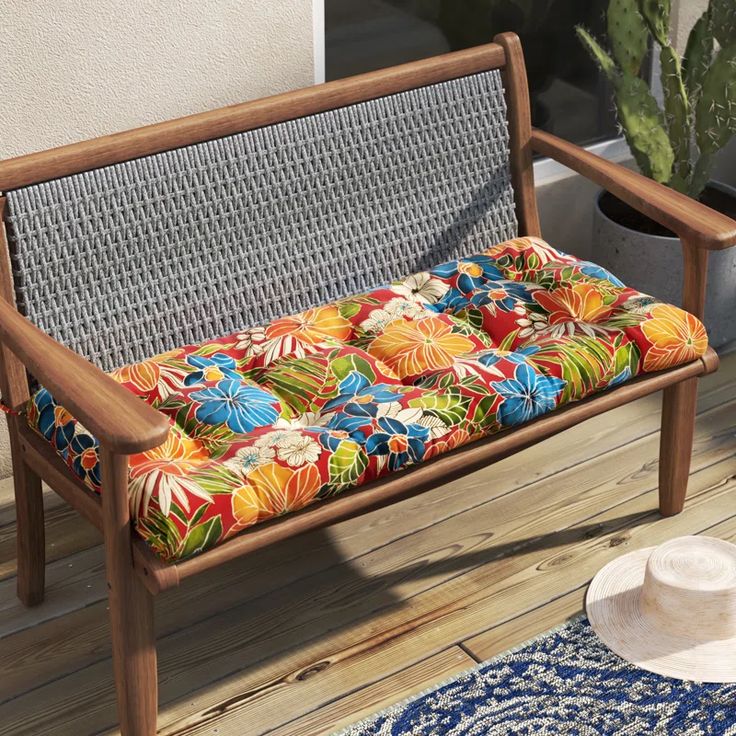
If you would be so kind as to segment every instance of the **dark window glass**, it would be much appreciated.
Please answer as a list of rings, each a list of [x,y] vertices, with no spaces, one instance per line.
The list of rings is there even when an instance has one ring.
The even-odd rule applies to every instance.
[[[617,136],[610,88],[577,40],[573,27],[581,22],[599,36],[604,32],[604,10],[609,0],[325,0],[326,38],[326,79],[335,79],[449,51],[486,43],[498,32],[513,30],[521,37],[524,48],[531,91],[533,124],[580,144],[586,144]]]

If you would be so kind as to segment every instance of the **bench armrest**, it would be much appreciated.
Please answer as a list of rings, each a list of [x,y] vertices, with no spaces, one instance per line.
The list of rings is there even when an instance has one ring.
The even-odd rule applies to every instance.
[[[169,424],[167,418],[84,358],[55,341],[25,318],[7,301],[0,299],[0,339],[35,377],[51,392],[55,399],[73,414],[100,442],[105,448],[115,453],[127,455],[144,451],[160,445],[168,436]]]
[[[531,139],[532,150],[555,160],[598,184],[634,208],[675,233],[687,243],[706,250],[721,250],[736,244],[736,221],[690,198],[638,173],[602,158],[547,132],[533,129]]]

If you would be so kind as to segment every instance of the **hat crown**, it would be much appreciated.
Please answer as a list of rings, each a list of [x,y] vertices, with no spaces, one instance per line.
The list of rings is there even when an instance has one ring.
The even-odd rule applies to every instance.
[[[693,641],[711,641],[736,637],[736,546],[718,539],[700,536],[689,536],[671,540],[654,549],[647,562],[640,598],[641,612],[663,629]]]

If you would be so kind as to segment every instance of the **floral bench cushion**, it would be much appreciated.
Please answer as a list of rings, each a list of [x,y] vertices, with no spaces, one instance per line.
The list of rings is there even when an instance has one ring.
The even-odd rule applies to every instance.
[[[183,347],[112,372],[112,377],[169,417],[172,430],[163,446],[130,458],[130,504],[138,533],[166,560],[177,560],[204,551],[251,526],[451,450],[495,431],[525,423],[564,404],[627,380],[639,373],[659,370],[697,359],[708,347],[704,327],[692,315],[626,287],[601,267],[562,253],[537,238],[517,238],[463,260],[449,262],[384,287],[202,344]],[[29,423],[52,444],[71,470],[93,490],[100,491],[98,441],[42,388],[33,395],[28,408]]]

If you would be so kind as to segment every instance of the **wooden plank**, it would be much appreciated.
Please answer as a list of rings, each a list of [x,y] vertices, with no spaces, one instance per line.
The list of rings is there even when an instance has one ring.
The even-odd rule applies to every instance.
[[[247,717],[255,734],[280,724],[284,692],[297,681],[303,708],[317,707],[347,682],[357,687],[360,677],[373,679],[396,671],[399,665],[392,652],[398,645],[405,653],[405,667],[431,653],[478,632],[514,606],[514,589],[531,590],[532,597],[547,594],[561,572],[579,585],[597,561],[590,548],[594,543],[607,554],[618,554],[617,545],[632,539],[631,521],[637,522],[635,544],[706,528],[722,518],[724,508],[736,501],[735,460],[732,455],[692,476],[694,495],[685,514],[665,520],[651,512],[655,494],[647,493],[596,516],[574,529],[549,533],[550,537],[510,555],[515,543],[504,545],[504,556],[450,578],[440,572],[447,550],[436,551],[437,581],[422,579],[419,594],[413,595],[404,559],[385,571],[372,569],[372,560],[365,560],[372,578],[338,579],[332,574],[310,579],[216,619],[165,638],[161,643],[161,684],[163,700],[172,703],[159,714],[163,733],[197,733],[223,717],[223,706],[231,718]],[[40,729],[52,717],[59,733],[78,731],[81,717],[88,728],[103,728],[110,709],[107,663],[103,662],[31,692],[0,707],[0,720],[22,733]],[[556,547],[577,546],[581,563],[569,566]],[[175,719],[183,699],[198,711],[184,719]],[[453,539],[459,550],[467,549],[468,539]],[[212,682],[203,690],[190,696],[192,688],[203,687],[203,681]],[[310,606],[293,607],[298,600],[311,600]],[[248,661],[248,670],[232,675]],[[397,554],[387,553],[385,563]]]
[[[15,523],[15,511],[13,477],[11,476],[6,478],[0,479],[0,528]],[[46,511],[54,507],[66,504],[55,492],[50,489],[47,485],[43,484],[42,487],[44,495],[44,506]]]
[[[6,644],[3,639],[17,632],[27,630],[32,631],[42,623],[56,619],[86,606],[97,603],[106,598],[104,563],[104,555],[100,545],[58,560],[46,566],[46,596],[43,604],[29,609],[23,606],[15,596],[15,577],[0,581],[0,645],[5,653]],[[105,616],[103,607],[101,615]]]
[[[569,544],[563,552],[540,549],[488,564],[417,596],[402,596],[403,605],[371,612],[365,607],[364,616],[327,642],[311,641],[301,645],[296,660],[300,666],[285,674],[279,657],[265,659],[259,666],[216,681],[199,692],[197,712],[169,723],[171,708],[165,706],[159,720],[161,736],[192,736],[210,733],[215,721],[218,729],[247,720],[254,733],[264,733],[279,724],[293,678],[316,669],[317,673],[299,684],[298,699],[302,710],[322,703],[349,681],[353,685],[362,678],[374,679],[394,673],[397,662],[408,665],[495,620],[512,615],[520,607],[550,596],[550,587],[577,586],[590,577],[602,559],[606,561],[622,551],[609,544],[629,533],[619,522],[614,528],[592,539],[589,529],[571,530],[575,535],[559,533],[560,545]],[[721,499],[712,493],[703,493],[698,514],[687,522],[680,516],[670,518],[678,523],[670,524],[652,512],[641,520],[647,533],[628,543],[635,547],[658,542],[678,533],[700,531],[722,518],[724,505],[736,502],[736,482],[731,478],[736,463],[731,463],[716,476],[720,483],[728,475],[728,490]],[[245,649],[245,656],[250,662],[264,645],[254,640],[250,628],[243,627],[239,641]],[[278,649],[279,633],[265,630],[269,650]],[[199,648],[187,661],[196,663],[203,652]],[[217,635],[215,643],[214,652],[222,641]],[[567,555],[576,563],[567,567]],[[228,640],[236,632],[227,630]],[[598,554],[591,554],[595,543]]]
[[[513,617],[481,633],[462,642],[463,648],[479,662],[488,660],[512,648],[517,647],[551,629],[584,613],[584,603],[587,586],[587,580],[584,585],[557,596],[539,606],[519,615]],[[708,535],[736,543],[736,520],[732,517],[706,530]]]
[[[459,647],[453,646],[398,672],[346,695],[319,709],[282,725],[269,733],[269,736],[294,736],[298,734],[308,734],[312,736],[325,736],[346,727],[390,706],[431,688],[456,675],[474,666],[476,662]],[[243,736],[242,726],[228,722],[223,724],[224,731],[218,727],[218,736]],[[301,710],[296,702],[291,710],[297,713]]]
[[[587,588],[587,583],[528,611],[506,621],[462,642],[463,648],[479,662],[484,662],[512,648],[517,647],[561,624],[583,613],[585,595]]]
[[[65,505],[57,504],[45,509],[46,547],[46,564],[56,561],[73,554],[100,545],[101,535],[93,526],[83,521],[75,510]],[[16,574],[15,537],[15,523],[0,526],[0,582]]]

